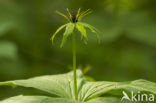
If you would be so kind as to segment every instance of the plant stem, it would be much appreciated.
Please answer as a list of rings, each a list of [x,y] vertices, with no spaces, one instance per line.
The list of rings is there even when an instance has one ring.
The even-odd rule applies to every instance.
[[[75,33],[73,33],[72,37],[73,45],[73,49],[72,47],[73,51],[73,64],[74,78],[74,90],[75,96],[75,100],[78,100],[77,87],[77,80],[76,67],[76,40]]]

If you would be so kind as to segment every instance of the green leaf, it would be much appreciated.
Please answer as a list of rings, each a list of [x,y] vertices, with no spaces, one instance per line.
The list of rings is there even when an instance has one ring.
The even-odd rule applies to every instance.
[[[37,77],[25,80],[19,80],[4,82],[0,82],[0,86],[5,85],[6,85],[14,87],[19,86],[27,87],[31,87],[37,89],[47,92],[51,94],[54,94],[61,97],[68,98],[73,98],[74,100],[74,91],[73,84],[74,86],[73,81],[73,72],[69,72],[71,73],[57,75],[47,76],[45,76]],[[77,71],[78,85],[77,83],[78,87],[78,90],[80,90],[82,83],[83,79],[84,81],[82,74],[80,70]]]
[[[22,95],[18,96],[12,97],[2,101],[0,101],[0,103],[79,103],[72,100],[63,98],[55,98],[43,96],[25,96]]]
[[[111,82],[86,82],[83,86],[81,91],[79,95],[80,100],[85,101],[95,97],[99,97],[98,96],[107,92],[110,90],[115,88],[115,84],[117,83]]]
[[[142,80],[142,79],[129,82],[109,82],[105,81],[97,82],[88,82],[85,78],[80,70],[77,70],[77,78],[78,96],[78,100],[82,102],[91,103],[105,103],[109,99],[105,98],[100,99],[96,98],[98,97],[105,94],[110,94],[114,96],[120,95],[121,97],[123,90],[129,93],[129,92],[133,91],[137,93],[138,91],[143,92],[151,93],[155,95],[156,95],[156,83],[150,82],[151,81]],[[69,72],[71,73],[57,75],[49,76],[45,76],[33,78],[25,80],[19,80],[4,82],[0,82],[0,85],[6,85],[14,87],[18,86],[29,87],[35,88],[49,93],[52,94],[54,94],[61,97],[61,98],[72,99],[74,100],[75,96],[74,95],[74,89],[73,76],[73,72]],[[114,103],[112,102],[107,102],[110,103]],[[52,103],[54,102],[49,102]]]
[[[100,42],[100,38],[98,32],[98,30],[94,27],[89,24],[81,22],[79,22],[80,24],[87,28],[91,30],[91,32],[93,32],[96,36],[99,42]]]
[[[12,97],[5,100],[0,101],[0,103],[39,103],[45,99],[49,98],[50,97],[38,96],[26,96],[20,95],[18,96]]]
[[[121,97],[113,97],[109,96],[111,97],[100,97],[90,100],[84,103],[143,103],[141,102],[135,102],[131,101],[124,99],[126,100],[121,101]]]
[[[44,100],[40,103],[80,103],[82,102],[78,102],[72,99],[60,98],[48,98]]]
[[[73,33],[75,26],[75,24],[73,23],[68,23],[66,27],[66,29],[63,35],[63,39],[60,47],[62,48],[68,37],[69,36]]]
[[[141,79],[138,79],[140,80],[136,80],[131,82],[124,82],[120,84],[119,83],[119,88],[121,88],[125,89],[129,91],[133,90],[137,90],[149,92],[155,94],[156,94],[156,83]]]
[[[115,97],[98,97],[100,98],[96,98],[91,100],[85,103],[121,103],[120,99]]]
[[[82,24],[78,22],[76,24],[76,28],[79,29],[77,30],[81,32],[82,36],[84,36],[86,40],[88,40],[87,33],[86,35],[86,30]]]
[[[56,30],[56,31],[51,38],[53,44],[55,36],[59,33],[57,32],[59,32],[68,24],[64,24],[66,25],[63,25]]]
[[[134,80],[136,81],[128,82],[104,82],[106,81],[100,82],[89,82],[85,83],[81,91],[80,96],[81,100],[86,101],[104,94],[108,93],[112,90],[126,90],[130,92],[132,91],[136,92],[134,91],[142,91],[149,92],[155,94],[156,94],[156,83],[151,82],[144,80]],[[118,93],[122,95],[122,92]]]

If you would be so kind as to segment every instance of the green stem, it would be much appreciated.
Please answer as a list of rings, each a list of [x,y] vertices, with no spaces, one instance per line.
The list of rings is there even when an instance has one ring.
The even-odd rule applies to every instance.
[[[76,67],[76,42],[75,33],[73,33],[72,37],[73,45],[73,49],[72,47],[73,51],[73,64],[74,78],[74,90],[75,96],[75,100],[78,100],[77,85],[77,80]]]

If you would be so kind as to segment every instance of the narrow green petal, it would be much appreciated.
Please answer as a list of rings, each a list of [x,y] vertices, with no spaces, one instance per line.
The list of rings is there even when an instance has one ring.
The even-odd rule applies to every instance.
[[[73,33],[75,26],[75,24],[73,23],[68,23],[66,27],[66,29],[63,35],[62,43],[61,43],[60,47],[62,48],[68,37],[69,36]]]
[[[53,42],[55,37],[58,33],[59,32],[68,24],[64,24],[66,25],[63,25],[56,30],[56,31],[51,38],[53,44]]]
[[[78,23],[82,23],[80,24],[83,25],[85,27],[90,29],[92,33],[93,32],[95,34],[100,44],[100,38],[98,32],[98,30],[96,28],[89,24],[81,22]]]
[[[69,21],[71,20],[64,14],[58,11],[56,11],[56,13],[62,16],[68,20]]]
[[[88,40],[87,33],[86,35],[86,30],[82,24],[78,22],[77,24],[76,22],[76,28],[79,29],[77,30],[81,32],[83,38],[83,35],[87,41]]]

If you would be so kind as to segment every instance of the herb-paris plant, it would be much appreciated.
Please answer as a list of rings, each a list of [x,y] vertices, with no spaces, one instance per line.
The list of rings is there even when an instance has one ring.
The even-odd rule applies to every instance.
[[[73,43],[73,71],[68,73],[63,74],[55,75],[42,76],[23,80],[16,80],[12,81],[0,82],[0,86],[11,86],[15,88],[15,87],[20,86],[28,88],[32,88],[37,89],[50,94],[49,96],[41,94],[35,95],[21,95],[13,97],[3,100],[0,101],[0,103],[121,103],[122,92],[125,91],[128,95],[132,95],[129,93],[132,91],[136,94],[138,90],[140,93],[144,93],[144,92],[148,94],[151,93],[156,96],[156,83],[141,79],[133,81],[123,82],[118,82],[100,81],[94,82],[88,81],[82,73],[80,69],[76,70],[76,37],[74,33],[74,28],[78,29],[81,33],[82,37],[83,37],[87,40],[88,40],[85,28],[89,28],[92,32],[97,33],[97,31],[95,28],[88,24],[80,22],[80,19],[84,16],[91,12],[88,10],[81,13],[80,12],[80,8],[77,13],[75,15],[69,12],[69,9],[68,11],[69,15],[68,17],[58,11],[56,12],[63,16],[70,22],[60,27],[52,37],[53,42],[54,38],[59,31],[66,27],[65,31],[63,35],[63,39],[61,44],[61,48],[65,42],[70,35],[72,35]],[[122,102],[125,103],[133,103],[132,101],[126,100]],[[138,103],[142,103],[142,101],[140,102],[136,102]],[[96,33],[97,37],[99,36]],[[135,100],[134,103],[136,103]]]
[[[64,28],[66,28],[64,33],[63,36],[62,42],[60,46],[62,49],[62,47],[66,41],[69,36],[72,35],[72,39],[73,43],[72,41],[73,47],[72,46],[73,50],[73,64],[74,78],[74,82],[75,96],[75,100],[77,100],[78,99],[77,94],[77,85],[76,70],[76,37],[74,31],[74,29],[78,29],[76,30],[80,31],[81,35],[81,39],[82,38],[84,37],[87,42],[88,40],[88,39],[87,35],[86,30],[85,28],[89,28],[92,32],[96,34],[97,37],[100,41],[99,36],[97,33],[97,29],[94,27],[86,23],[80,22],[81,19],[85,16],[91,13],[91,10],[89,9],[83,12],[82,13],[80,7],[76,13],[71,13],[67,7],[68,16],[67,14],[67,16],[64,14],[58,11],[55,12],[67,19],[69,23],[68,23],[64,25],[63,25],[57,29],[57,30],[51,38],[53,44],[53,42],[55,37],[58,33],[60,31]]]

